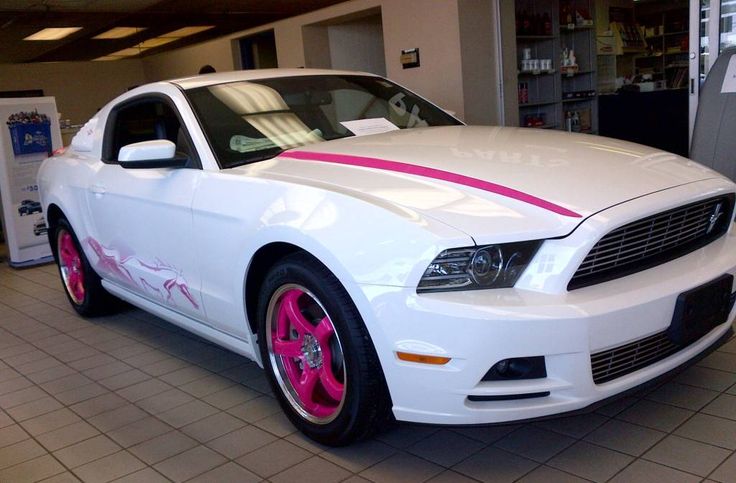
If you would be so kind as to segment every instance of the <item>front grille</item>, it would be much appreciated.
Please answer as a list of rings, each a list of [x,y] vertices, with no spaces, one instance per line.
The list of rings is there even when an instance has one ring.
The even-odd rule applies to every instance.
[[[665,331],[631,343],[591,355],[592,374],[595,384],[601,384],[623,376],[657,362],[673,354],[683,348],[671,342]]]
[[[568,284],[568,291],[618,278],[662,264],[696,250],[718,238],[727,231],[732,216],[734,197],[730,195],[710,199],[694,203],[641,219],[612,231],[601,239],[588,254]]]

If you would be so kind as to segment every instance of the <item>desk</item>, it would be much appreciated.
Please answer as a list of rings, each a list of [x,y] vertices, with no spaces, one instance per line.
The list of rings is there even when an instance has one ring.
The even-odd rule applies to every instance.
[[[639,143],[685,156],[688,154],[688,89],[678,89],[647,92],[627,92],[599,96],[599,131],[601,135]]]

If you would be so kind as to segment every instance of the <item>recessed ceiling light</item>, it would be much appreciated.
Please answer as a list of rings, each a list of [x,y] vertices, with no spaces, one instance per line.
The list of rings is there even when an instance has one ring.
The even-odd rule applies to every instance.
[[[146,50],[148,50],[144,48],[133,47],[125,49],[109,54],[111,56],[120,56],[127,57],[139,55],[141,53]]]
[[[117,39],[124,38],[142,31],[145,30],[145,27],[115,27],[107,31],[92,37],[94,39],[106,40],[111,39]]]
[[[176,41],[184,37],[189,36],[214,28],[211,24],[210,26],[194,26],[186,27],[155,37],[149,39],[139,43],[129,48],[114,52],[105,56],[93,60],[113,60],[140,55],[147,50]]]
[[[24,38],[24,40],[33,41],[50,41],[62,39],[82,29],[82,27],[64,27],[60,28],[45,28],[31,35]]]
[[[179,38],[189,36],[211,29],[215,27],[214,25],[209,25],[207,26],[193,26],[181,28],[177,30],[160,35],[160,37]]]
[[[157,47],[178,40],[178,38],[160,37],[156,37],[144,41],[133,47],[138,48],[142,48],[144,49]]]

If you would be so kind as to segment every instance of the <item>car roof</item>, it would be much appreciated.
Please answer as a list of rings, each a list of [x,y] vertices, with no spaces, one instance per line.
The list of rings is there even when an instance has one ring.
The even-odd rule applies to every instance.
[[[242,81],[256,80],[273,78],[316,75],[359,75],[376,76],[373,74],[363,72],[320,69],[307,69],[300,68],[296,69],[261,69],[234,71],[201,75],[175,79],[168,81],[186,90],[198,87]]]

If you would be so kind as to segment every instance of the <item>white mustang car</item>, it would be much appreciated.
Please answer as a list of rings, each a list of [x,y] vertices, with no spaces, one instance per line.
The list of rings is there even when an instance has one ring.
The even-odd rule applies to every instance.
[[[286,414],[305,434],[325,444],[342,445],[371,433],[389,419],[436,424],[485,424],[541,417],[581,409],[654,379],[713,348],[731,332],[736,243],[732,228],[736,184],[687,159],[638,145],[598,137],[528,129],[465,126],[443,110],[383,77],[347,72],[304,70],[269,70],[208,75],[146,85],[116,98],[85,125],[66,151],[45,161],[38,178],[51,243],[71,305],[85,317],[109,310],[111,294],[262,364]]]

